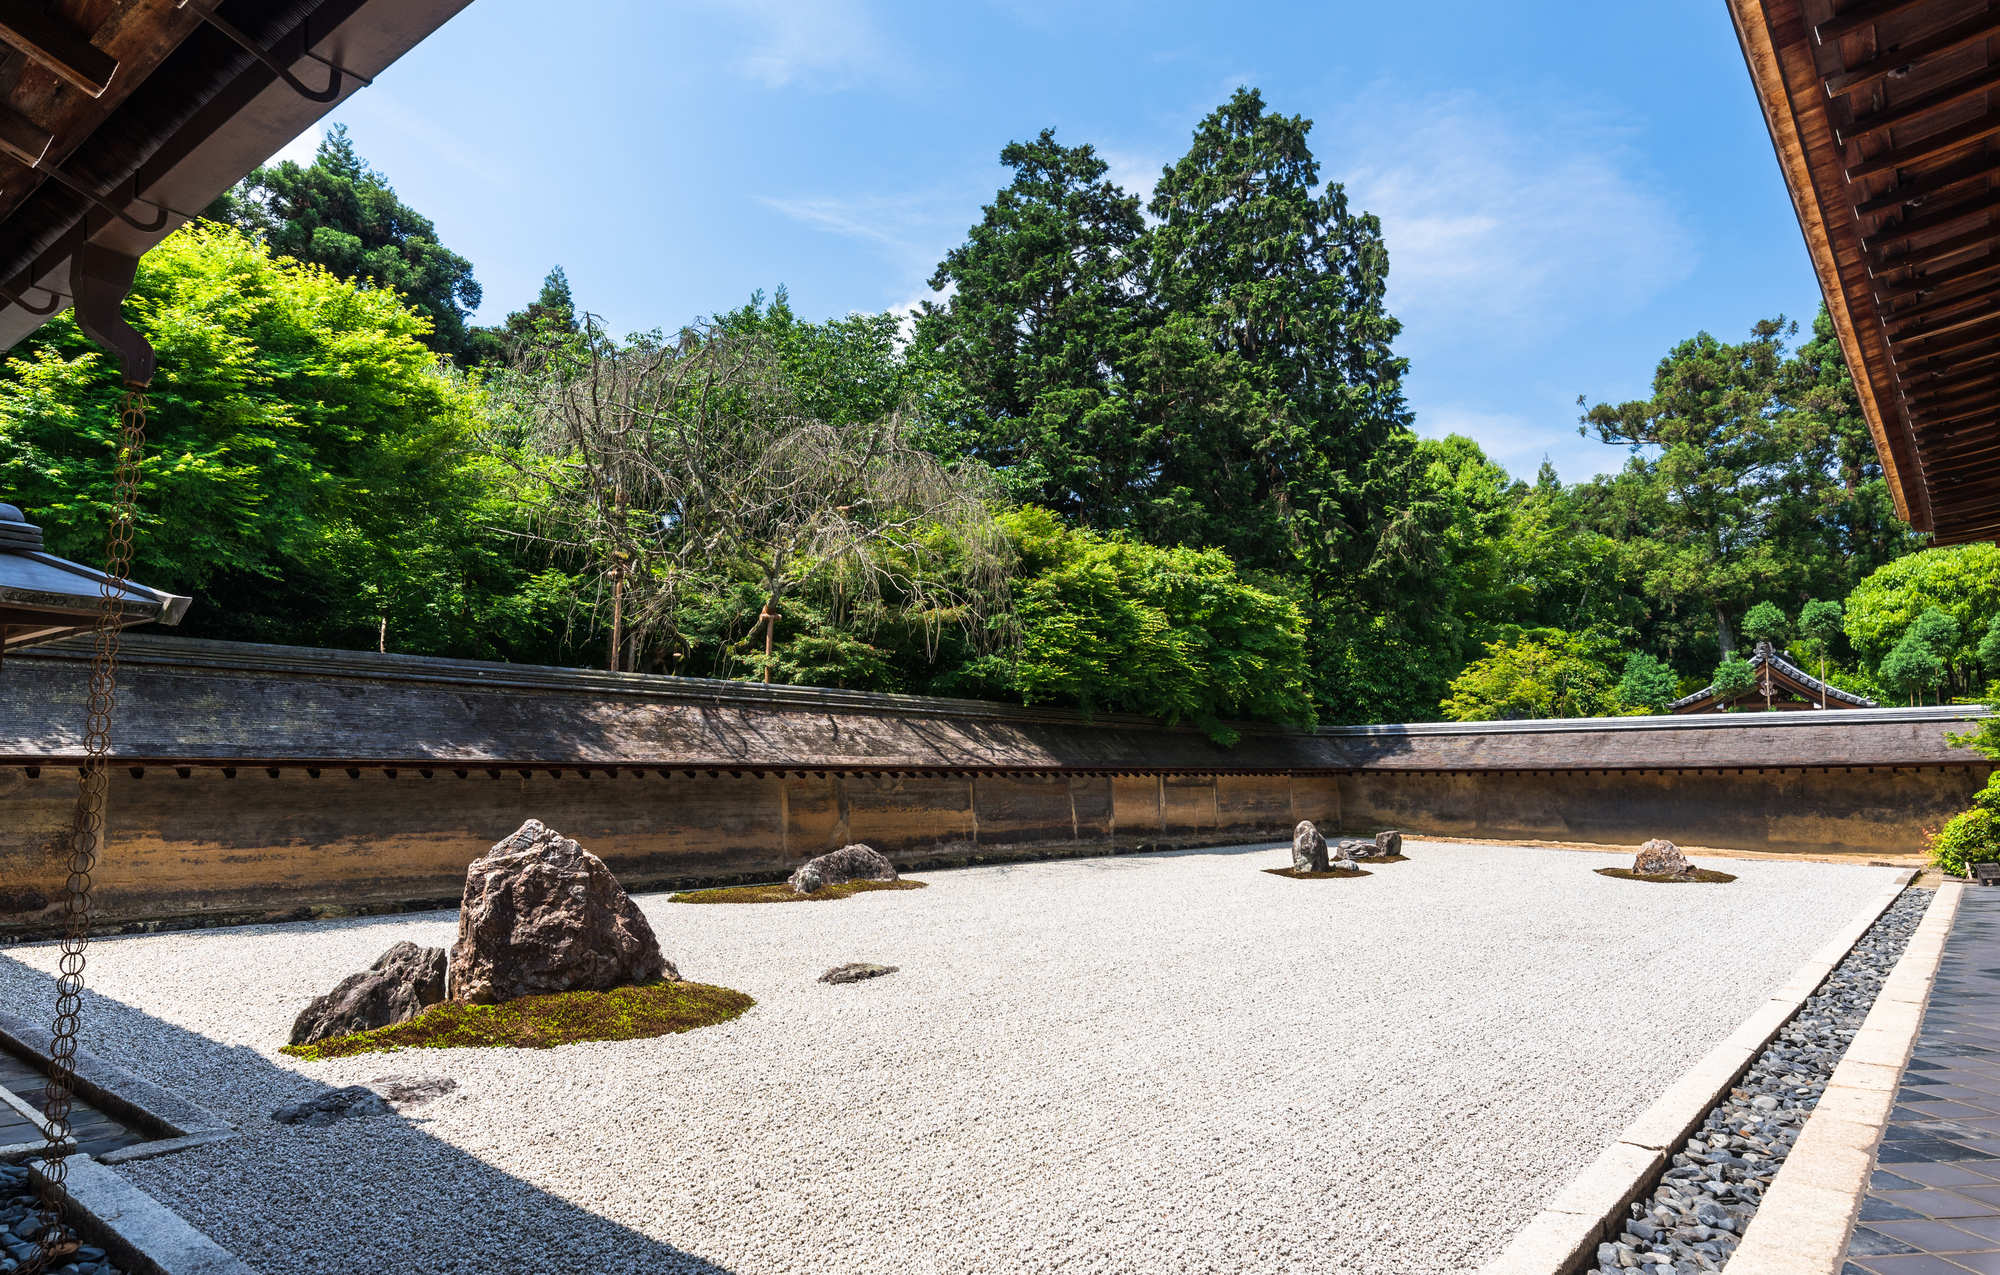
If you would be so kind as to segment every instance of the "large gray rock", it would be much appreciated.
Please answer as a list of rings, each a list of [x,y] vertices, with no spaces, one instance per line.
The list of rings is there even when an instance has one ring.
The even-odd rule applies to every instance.
[[[442,1001],[446,995],[447,955],[444,948],[424,948],[405,940],[392,946],[366,971],[346,977],[328,993],[316,998],[296,1017],[289,1043],[300,1045],[409,1021],[427,1008]]]
[[[1298,822],[1295,830],[1292,850],[1293,858],[1292,866],[1295,871],[1324,872],[1329,870],[1328,850],[1327,841],[1311,820]]]
[[[1402,852],[1402,836],[1399,830],[1384,830],[1376,834],[1374,840],[1377,854],[1384,857],[1400,856]]]
[[[529,995],[609,988],[656,978],[679,980],[678,971],[664,957],[647,920],[598,857],[532,818],[468,867],[457,939],[450,957],[450,997],[484,1005]]]
[[[1635,858],[1632,871],[1642,875],[1666,875],[1691,873],[1695,869],[1673,842],[1663,839],[1653,839],[1643,844]]]
[[[883,855],[864,844],[855,843],[811,859],[787,878],[796,893],[811,893],[827,886],[838,885],[858,880],[897,881],[899,877],[894,867]]]

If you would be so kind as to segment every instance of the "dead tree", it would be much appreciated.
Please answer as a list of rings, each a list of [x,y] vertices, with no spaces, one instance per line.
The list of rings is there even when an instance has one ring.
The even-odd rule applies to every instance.
[[[589,564],[589,573],[610,591],[618,623],[686,652],[678,620],[688,599],[754,581],[765,603],[747,638],[764,629],[763,680],[770,681],[777,619],[788,596],[810,586],[827,585],[838,598],[878,602],[888,593],[925,616],[951,616],[981,629],[996,606],[1004,608],[1008,550],[990,512],[985,470],[948,466],[909,444],[901,415],[867,423],[833,424],[799,416],[773,353],[763,341],[701,329],[684,330],[675,341],[616,342],[592,319],[575,337],[558,337],[530,354],[498,391],[504,455],[514,463],[537,533],[554,548]],[[613,631],[611,666],[617,668],[620,634]],[[950,565],[943,562],[939,543],[952,546]]]

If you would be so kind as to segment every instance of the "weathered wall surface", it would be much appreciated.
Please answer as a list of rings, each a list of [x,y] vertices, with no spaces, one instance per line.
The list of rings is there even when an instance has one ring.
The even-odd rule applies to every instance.
[[[1342,804],[1351,828],[1397,827],[1442,836],[1504,840],[1554,840],[1632,845],[1657,836],[1687,845],[1775,852],[1900,855],[1923,851],[1925,833],[1966,808],[1993,768],[1983,761],[1959,767],[1610,772],[1358,773],[1340,778]]]
[[[111,771],[108,848],[95,877],[95,907],[108,922],[200,915],[234,918],[456,899],[469,862],[530,816],[575,837],[636,889],[783,878],[805,859],[851,841],[865,841],[907,867],[1286,838],[1298,818],[1338,825],[1338,790],[1332,777],[1158,777],[770,778],[561,773],[452,773],[363,769],[352,779],[344,771],[266,770],[192,767],[184,779],[175,770]],[[20,768],[0,772],[0,929],[47,924],[63,878],[63,853],[77,779],[74,768],[48,768],[32,779]]]
[[[467,863],[530,816],[577,837],[637,889],[779,879],[812,854],[859,840],[911,866],[1285,839],[1307,817],[1334,831],[1632,844],[1660,834],[1689,845],[1867,855],[1906,853],[1969,801],[1990,767],[1950,742],[1966,711],[1934,708],[1537,722],[1434,723],[1297,730],[1256,725],[1226,749],[1195,730],[1143,719],[976,702],[133,636],[121,664],[109,798],[109,845],[95,883],[98,914],[117,924],[181,917],[239,919],[456,899]],[[62,880],[88,671],[85,648],[72,643],[12,656],[0,676],[0,934],[46,929]]]

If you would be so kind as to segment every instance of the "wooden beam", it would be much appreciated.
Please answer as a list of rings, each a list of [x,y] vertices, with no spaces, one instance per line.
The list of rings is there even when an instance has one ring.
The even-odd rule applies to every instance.
[[[2000,152],[1984,152],[1921,176],[1905,179],[1895,189],[1852,205],[1857,218],[1870,216],[1909,204],[1927,202],[1948,190],[1987,177],[2000,170]]]
[[[1932,111],[1942,109],[2000,84],[2000,67],[1988,67],[1976,74],[1941,87],[1936,90],[1859,118],[1848,125],[1835,127],[1835,139],[1843,144],[1890,127],[1897,126]]]
[[[1912,248],[1904,254],[1884,258],[1870,268],[1871,275],[1891,273],[1900,269],[1921,267],[1953,256],[1972,248],[1990,245],[2000,241],[2000,225],[1989,222],[1984,226],[1928,244]]]
[[[1905,391],[1904,401],[1906,405],[1914,406],[1933,402],[1966,389],[1990,385],[2000,389],[2000,370],[1989,366],[1981,369],[1968,376],[1952,378],[1940,378]]]
[[[2000,32],[2000,11],[1989,10],[1928,37],[1890,48],[1852,69],[1824,78],[1823,87],[1831,98],[1870,88],[1892,73],[1903,71],[1926,59],[1943,56]]]
[[[1980,384],[1958,388],[1918,401],[1910,401],[1905,404],[1906,413],[1919,414],[1953,410],[1964,403],[1978,399],[1990,398],[2000,393],[2000,384],[1995,384],[1995,378],[1988,376]]]
[[[1927,210],[1921,214],[1879,228],[1874,234],[1863,236],[1861,242],[1865,251],[1876,252],[1889,245],[1920,234],[1950,226],[1957,222],[1989,212],[2000,207],[2000,191],[1989,191],[1974,198],[1957,203]]]
[[[1822,44],[1860,30],[1930,2],[1930,0],[1866,0],[1859,4],[1813,28],[1816,42]]]
[[[1981,116],[1903,146],[1895,148],[1845,168],[1844,175],[1851,182],[1876,174],[1912,165],[1984,139],[2000,132],[2000,113],[1989,111]]]
[[[1886,306],[1903,299],[1930,295],[1945,287],[1970,280],[1995,271],[2000,271],[2000,257],[1978,259],[1925,274],[1919,274],[1908,283],[1889,286],[1875,286],[1874,291],[1878,303]],[[1903,318],[1903,314],[1884,315],[1884,322],[1893,322]],[[1946,304],[1941,300],[1932,304]]]
[[[1975,291],[1941,305],[1965,304],[1968,308],[1942,317],[1934,314],[1924,314],[1917,322],[1889,333],[1888,340],[1892,347],[1907,346],[1916,341],[1938,339],[1987,323],[2000,313],[2000,300],[1983,292]],[[1884,319],[1885,324],[1905,319],[1906,315],[1891,315]],[[1913,317],[1917,313],[1914,309],[1907,313]]]
[[[118,65],[117,59],[92,45],[88,38],[28,0],[0,0],[0,38],[55,75],[94,98],[101,96],[109,86]]]
[[[1964,352],[1985,345],[2000,338],[1984,332],[1969,335],[1961,339],[1946,339],[1938,344],[1916,344],[1906,347],[1891,346],[1890,355],[1900,369],[1912,370],[1921,362],[1952,355],[1960,356],[1954,360],[1954,368],[1987,356],[1988,351],[1981,349],[1976,355]]]
[[[1919,432],[1983,416],[1990,417],[2000,414],[2000,401],[1991,391],[1981,391],[1955,404],[1940,404],[1920,411],[1913,409],[1908,412],[1913,425]]]

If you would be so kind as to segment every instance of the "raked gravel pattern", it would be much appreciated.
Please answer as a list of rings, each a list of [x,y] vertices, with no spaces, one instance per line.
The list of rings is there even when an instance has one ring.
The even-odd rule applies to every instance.
[[[202,1102],[243,1128],[237,1140],[119,1169],[266,1275],[294,1272],[1099,1272],[1452,1272],[1475,1269],[1675,1078],[1743,1019],[1891,879],[1886,868],[1738,861],[1734,885],[1666,886],[1596,876],[1609,856],[1573,851],[1409,842],[1410,859],[1361,878],[1297,882],[1262,871],[1289,863],[1289,847],[1137,855],[933,872],[929,889],[787,905],[691,906],[640,900],[685,976],[742,989],[760,1002],[739,1020],[676,1037],[535,1051],[418,1051],[307,1064],[276,1054],[300,1005],[399,940],[449,942],[450,913],[135,936],[92,945],[86,1046]],[[448,1075],[459,1088],[423,1106],[316,1127],[273,1124],[267,1112],[388,1073]],[[0,1000],[38,1013],[57,952],[31,946],[0,953]],[[817,982],[827,968],[853,960],[899,965],[899,973],[843,986]]]

